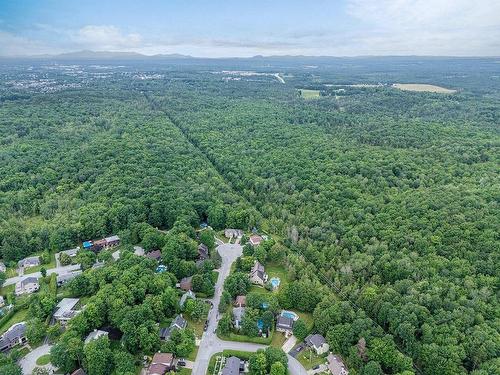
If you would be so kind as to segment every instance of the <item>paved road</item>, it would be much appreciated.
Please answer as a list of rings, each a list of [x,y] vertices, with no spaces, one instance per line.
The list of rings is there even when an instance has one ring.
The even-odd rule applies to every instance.
[[[214,308],[210,311],[208,318],[208,328],[203,334],[201,340],[197,357],[192,370],[192,375],[205,375],[207,371],[210,358],[213,354],[227,350],[238,350],[252,352],[265,348],[266,345],[242,342],[224,341],[218,338],[214,332],[216,328],[219,319],[218,312],[218,307],[223,289],[223,285],[224,281],[230,273],[231,265],[242,253],[242,246],[239,244],[220,244],[217,249],[222,259],[221,267],[219,270],[219,276],[215,288],[214,298],[212,300]],[[301,364],[295,359],[288,355],[289,370],[291,375],[307,375],[307,373]]]
[[[34,368],[37,367],[36,360],[43,355],[49,354],[50,350],[52,346],[46,344],[36,348],[21,359],[19,363],[22,369],[22,374],[31,374]],[[42,367],[49,369],[50,374],[54,371],[54,367],[50,364],[43,366],[37,366]]]
[[[54,273],[58,274],[59,275],[68,273],[80,269],[80,265],[78,263],[77,265],[73,265],[57,267],[56,268],[48,269],[47,272],[48,275]],[[33,276],[39,278],[41,277],[41,272],[33,272],[35,273],[25,274],[23,276],[19,276],[13,277],[6,279],[5,283],[3,284],[4,286],[14,284],[23,279],[29,276],[31,277]]]

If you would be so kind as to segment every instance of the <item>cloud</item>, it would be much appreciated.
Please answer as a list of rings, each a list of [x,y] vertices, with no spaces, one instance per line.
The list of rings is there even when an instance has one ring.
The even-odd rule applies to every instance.
[[[359,21],[366,27],[365,31],[356,38],[360,49],[365,49],[377,54],[477,55],[500,55],[500,49],[500,4],[499,0],[433,0],[432,2],[423,0],[349,0],[347,7],[347,14]]]
[[[143,37],[137,33],[130,33],[126,34],[116,27],[109,25],[88,25],[81,28],[75,33],[71,33],[72,40],[81,48],[85,48],[99,50],[113,50],[134,49],[143,45]]]
[[[61,50],[48,45],[42,42],[19,36],[13,34],[5,31],[0,30],[0,56],[18,56],[61,52]]]

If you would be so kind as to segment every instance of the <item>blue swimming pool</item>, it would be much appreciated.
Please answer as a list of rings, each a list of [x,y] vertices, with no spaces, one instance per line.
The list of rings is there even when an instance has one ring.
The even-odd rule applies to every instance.
[[[283,310],[281,313],[281,316],[293,319],[293,320],[297,320],[298,319],[298,315],[292,311]]]
[[[280,284],[280,279],[278,277],[274,277],[270,279],[271,285],[272,285],[274,289],[278,288]]]

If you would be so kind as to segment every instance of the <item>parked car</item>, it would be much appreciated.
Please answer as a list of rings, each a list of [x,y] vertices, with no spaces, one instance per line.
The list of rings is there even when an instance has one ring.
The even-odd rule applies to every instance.
[[[186,366],[186,362],[184,358],[180,358],[182,359],[179,359],[177,363],[178,365],[179,366],[184,367],[182,366]]]
[[[318,365],[316,365],[311,369],[315,370],[319,369],[320,366]]]

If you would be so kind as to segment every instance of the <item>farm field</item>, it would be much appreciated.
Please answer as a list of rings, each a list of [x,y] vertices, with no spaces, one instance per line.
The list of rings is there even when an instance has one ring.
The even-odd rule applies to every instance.
[[[425,92],[438,93],[451,94],[456,92],[456,90],[446,88],[434,85],[426,84],[405,84],[397,83],[392,85],[394,86],[392,87],[405,91]]]

